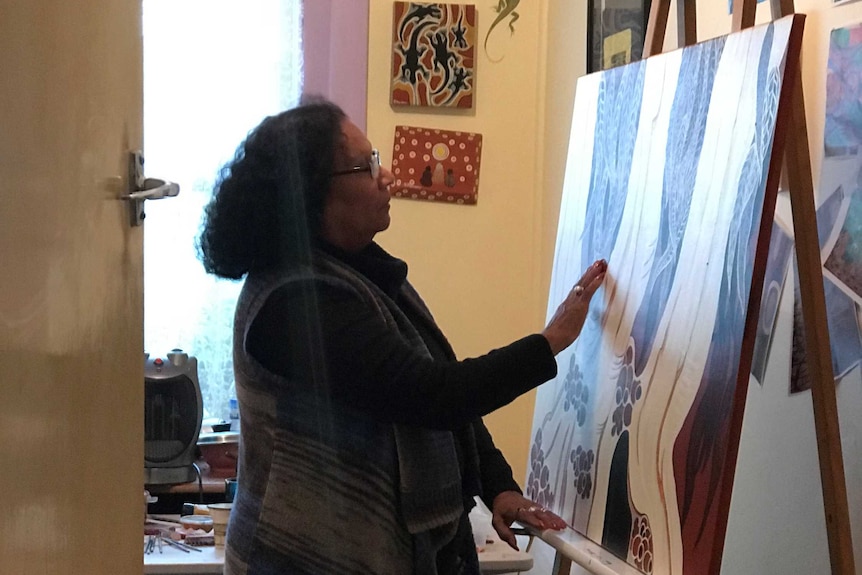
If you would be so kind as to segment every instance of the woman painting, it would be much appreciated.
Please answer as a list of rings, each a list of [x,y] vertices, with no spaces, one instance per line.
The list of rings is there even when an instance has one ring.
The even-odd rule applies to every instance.
[[[493,524],[502,539],[516,547],[510,525],[514,520],[541,529],[564,529],[565,521],[523,497],[509,467],[480,418],[556,375],[555,356],[578,337],[591,297],[604,278],[606,263],[598,260],[583,275],[544,330],[477,358],[459,361],[422,300],[407,279],[407,264],[387,253],[373,239],[390,225],[389,188],[393,178],[361,130],[333,103],[317,99],[263,121],[247,138],[223,172],[206,213],[199,246],[206,270],[221,277],[245,280],[235,314],[234,366],[242,432],[236,496],[227,533],[225,574],[479,574],[478,561],[468,516],[478,494],[493,512]]]

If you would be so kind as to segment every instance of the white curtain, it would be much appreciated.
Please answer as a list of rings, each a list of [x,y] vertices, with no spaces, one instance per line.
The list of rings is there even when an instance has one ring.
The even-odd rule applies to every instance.
[[[145,171],[148,176],[178,181],[182,190],[177,198],[147,202],[144,236],[145,296],[145,352],[162,357],[173,348],[180,348],[196,358],[204,402],[204,417],[228,418],[229,399],[235,395],[231,356],[233,311],[241,283],[219,280],[206,274],[194,250],[203,212],[220,168],[233,156],[237,146],[264,117],[294,106],[300,97],[302,85],[301,0],[143,0],[144,68],[144,113]]]

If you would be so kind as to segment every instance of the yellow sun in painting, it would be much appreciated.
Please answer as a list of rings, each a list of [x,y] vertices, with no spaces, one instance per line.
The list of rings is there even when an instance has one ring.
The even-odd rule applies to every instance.
[[[449,147],[444,143],[440,142],[435,144],[432,150],[432,154],[435,159],[439,161],[445,160],[450,154]]]

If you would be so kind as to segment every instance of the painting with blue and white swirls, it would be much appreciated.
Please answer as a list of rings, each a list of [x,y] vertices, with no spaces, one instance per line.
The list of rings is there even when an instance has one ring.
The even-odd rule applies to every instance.
[[[604,257],[610,265],[607,279],[592,301],[588,319],[578,340],[558,357],[558,376],[537,391],[526,494],[562,516],[577,530],[645,573],[699,574],[718,573],[740,424],[758,318],[749,321],[749,299],[759,301],[769,239],[780,164],[772,158],[783,149],[773,138],[789,107],[784,75],[797,61],[803,19],[796,16],[579,79],[576,92],[549,300],[548,318],[589,263]]]

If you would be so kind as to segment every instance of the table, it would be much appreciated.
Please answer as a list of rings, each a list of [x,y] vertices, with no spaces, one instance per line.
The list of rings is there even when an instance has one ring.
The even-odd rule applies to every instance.
[[[190,574],[219,575],[223,574],[224,554],[224,548],[206,547],[199,547],[200,552],[191,551],[187,553],[177,548],[163,544],[161,553],[157,550],[150,554],[144,555],[144,573],[148,575],[169,575]]]
[[[188,553],[164,544],[161,553],[157,551],[144,556],[144,575],[223,575],[224,548],[200,547],[200,554],[192,551]],[[529,554],[523,551],[515,551],[499,540],[479,554],[481,573],[488,575],[524,571],[532,569],[533,559]]]
[[[482,574],[487,575],[528,571],[533,568],[533,557],[524,550],[525,542],[519,536],[519,552],[513,549],[499,538],[495,532],[487,539],[494,542],[485,546],[478,554]]]
[[[200,547],[200,552],[191,551],[187,553],[168,545],[163,545],[161,554],[158,550],[144,556],[144,575],[223,575],[224,548]],[[516,551],[500,540],[494,532],[490,539],[493,543],[487,544],[479,556],[482,573],[488,575],[530,570],[533,564],[532,556],[524,551]]]

